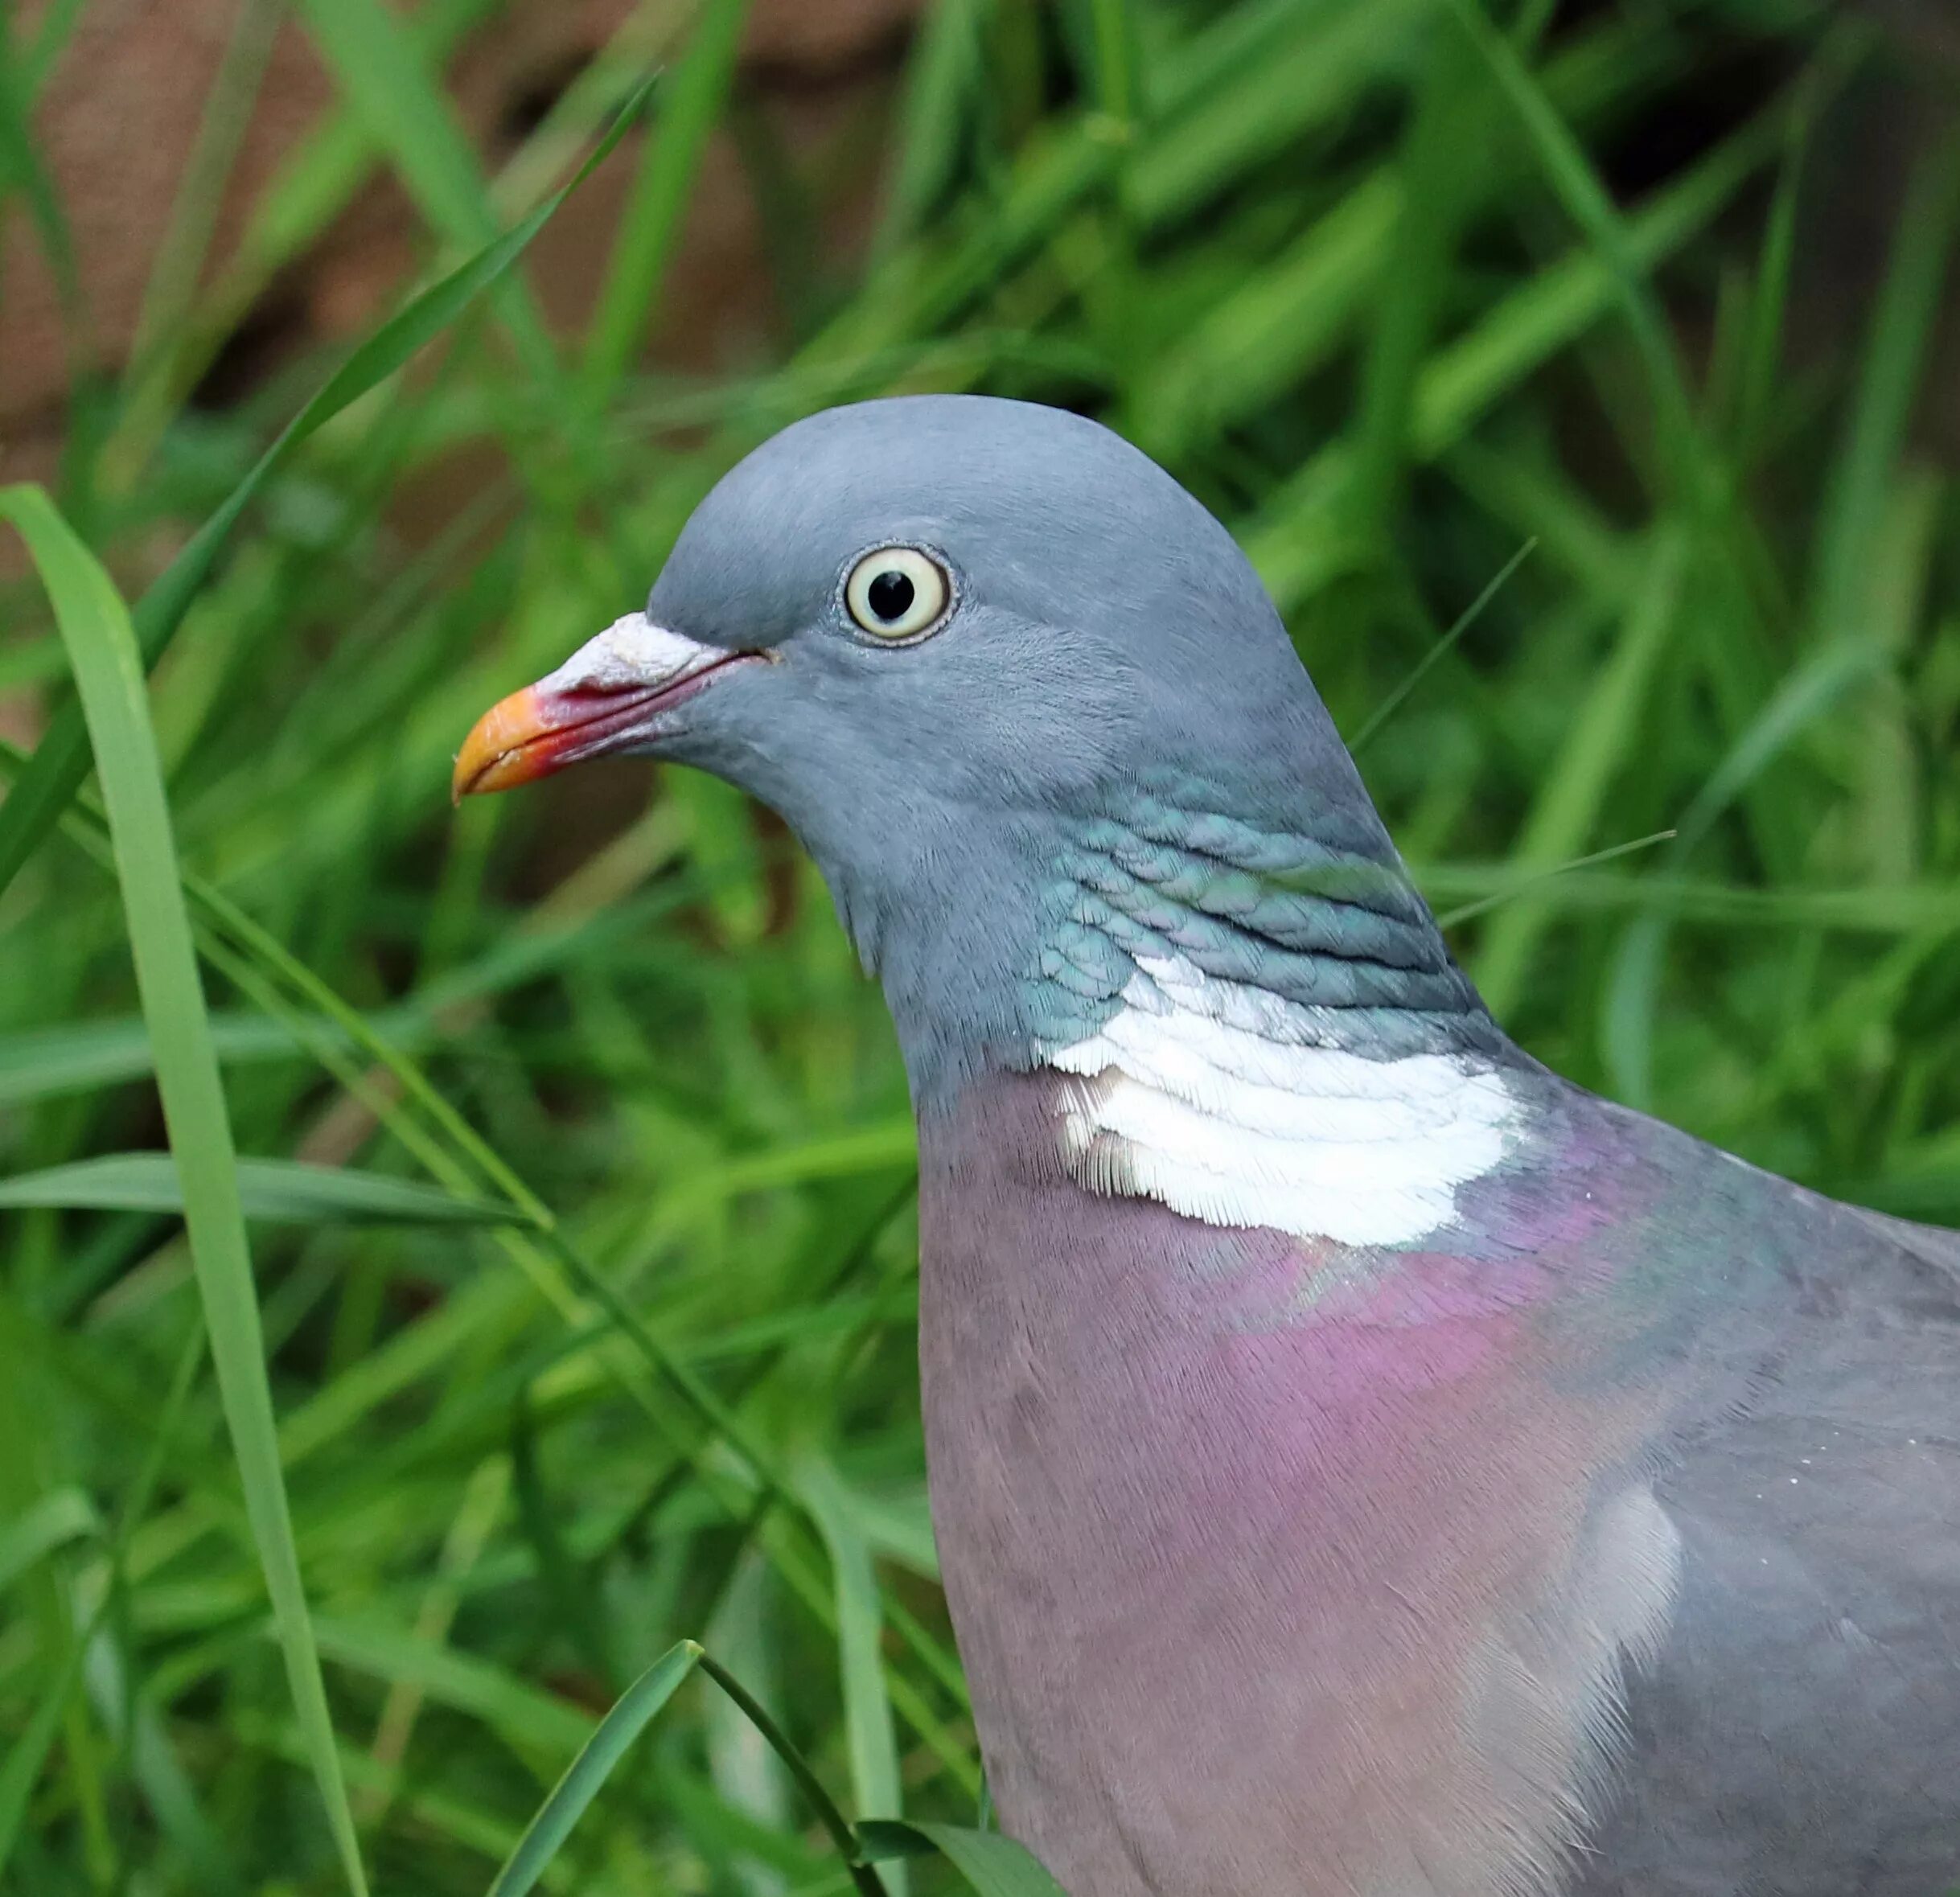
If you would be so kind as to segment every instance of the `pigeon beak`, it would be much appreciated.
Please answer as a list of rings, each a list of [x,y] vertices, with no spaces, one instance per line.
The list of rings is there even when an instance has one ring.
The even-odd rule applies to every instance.
[[[512,788],[581,762],[650,741],[658,717],[701,691],[713,675],[734,665],[759,661],[764,655],[708,646],[658,626],[638,614],[620,618],[545,679],[499,701],[477,722],[456,758],[452,783],[453,799]]]

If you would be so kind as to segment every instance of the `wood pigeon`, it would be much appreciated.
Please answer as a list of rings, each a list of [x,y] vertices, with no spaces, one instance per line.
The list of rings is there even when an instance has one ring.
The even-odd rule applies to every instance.
[[[1933,1897],[1960,1885],[1960,1236],[1836,1204],[1564,1082],[1512,1045],[1453,963],[1259,581],[1222,525],[1150,460],[1096,424],[1036,404],[922,396],[835,409],[788,427],[729,473],[691,517],[647,602],[479,723],[457,762],[458,793],[500,789],[606,753],[678,759],[722,775],[777,809],[812,853],[898,1024],[919,1129],[923,1393],[935,1526],[1001,1820],[1079,1897]]]

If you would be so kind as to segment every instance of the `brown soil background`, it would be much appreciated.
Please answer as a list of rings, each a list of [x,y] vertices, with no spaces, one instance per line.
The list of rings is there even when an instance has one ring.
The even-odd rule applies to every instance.
[[[113,371],[127,358],[162,235],[240,0],[90,0],[35,111],[38,146],[71,223],[89,333],[86,363],[69,360],[55,282],[17,193],[0,228],[0,479],[44,477],[57,454],[71,376],[81,367]],[[826,247],[848,244],[873,203],[875,145],[861,129],[881,121],[920,0],[755,0],[738,81],[745,105],[768,111],[777,133],[798,154],[820,154],[845,140],[863,151],[853,188],[826,197]],[[213,374],[239,383],[298,344],[357,335],[381,314],[417,253],[417,218],[392,181],[369,187],[306,260],[274,285]],[[721,133],[703,169],[654,346],[657,358],[693,369],[754,353],[755,331],[770,320],[754,212],[727,133]],[[571,76],[604,45],[633,10],[631,0],[520,0],[471,39],[448,68],[447,90],[458,113],[490,163],[508,155]],[[233,253],[253,203],[294,145],[333,103],[333,83],[299,26],[283,23],[225,195],[208,265],[216,272]],[[553,325],[574,329],[593,301],[631,166],[618,163],[604,169],[542,236],[529,271]],[[15,44],[29,43],[46,1],[31,0],[15,22]]]

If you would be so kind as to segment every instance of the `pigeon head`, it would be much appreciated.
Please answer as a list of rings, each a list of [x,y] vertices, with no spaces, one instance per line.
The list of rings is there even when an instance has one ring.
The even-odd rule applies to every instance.
[[[456,763],[457,795],[507,788],[591,757],[624,753],[684,762],[729,780],[777,810],[818,862],[864,962],[884,978],[917,1082],[955,1045],[1008,1057],[1033,1029],[1027,978],[1077,885],[1070,868],[1089,831],[1148,799],[1400,872],[1358,778],[1256,576],[1225,529],[1170,477],[1112,432],[1066,412],[990,397],[932,396],[883,400],[824,412],[790,426],[743,459],[705,499],[683,530],[643,612],[619,619],[546,678],[494,708],[472,732]]]

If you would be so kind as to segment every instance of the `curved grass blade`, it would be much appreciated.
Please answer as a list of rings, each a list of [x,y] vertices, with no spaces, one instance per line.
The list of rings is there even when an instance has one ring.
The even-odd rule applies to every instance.
[[[857,1827],[862,1855],[867,1858],[943,1854],[979,1897],[1066,1897],[1062,1887],[1025,1846],[1000,1833],[934,1822],[867,1821]]]
[[[79,1488],[70,1486],[49,1492],[27,1510],[0,1528],[0,1592],[11,1587],[20,1575],[55,1550],[71,1542],[99,1534],[102,1530],[101,1517],[91,1499]]]
[[[861,1897],[885,1897],[885,1887],[871,1860],[941,1850],[985,1897],[1065,1897],[1023,1848],[1005,1838],[950,1826],[876,1820],[853,1831],[806,1759],[751,1694],[694,1640],[683,1640],[664,1654],[615,1702],[541,1807],[489,1891],[487,1897],[527,1897],[621,1759],[686,1679],[697,1667],[718,1686],[783,1761],[845,1862]]]
[[[529,1220],[516,1208],[459,1197],[441,1189],[375,1174],[286,1160],[240,1158],[236,1168],[243,1212],[248,1219],[290,1224],[524,1224]],[[178,1172],[168,1153],[128,1152],[104,1156],[0,1180],[0,1207],[38,1206],[181,1213],[185,1207]]]
[[[693,1640],[682,1640],[672,1648],[636,1679],[606,1714],[540,1809],[492,1885],[488,1897],[526,1897],[622,1758],[703,1658],[703,1649]]]
[[[507,271],[567,198],[606,158],[638,117],[654,81],[650,78],[638,88],[573,179],[506,233],[421,294],[353,351],[274,441],[138,602],[133,620],[144,667],[160,657],[208,576],[228,535],[261,489],[298,446],[335,415],[391,376],[457,318],[472,302]],[[55,822],[88,771],[88,748],[81,713],[71,704],[55,717],[0,809],[0,892],[4,890]]]
[[[820,1823],[848,1864],[853,1880],[863,1897],[887,1897],[883,1881],[862,1854],[855,1834],[802,1753],[791,1742],[768,1713],[728,1671],[704,1651],[698,1658],[702,1669],[729,1697],[783,1761],[816,1812]]]
[[[227,1106],[200,983],[136,637],[127,610],[108,576],[39,488],[20,485],[0,491],[0,511],[25,540],[51,597],[77,684],[110,824],[138,983],[155,1053],[158,1082],[184,1203],[187,1229],[224,1412],[306,1751],[350,1891],[365,1897],[367,1888],[303,1588],[280,1457]]]

